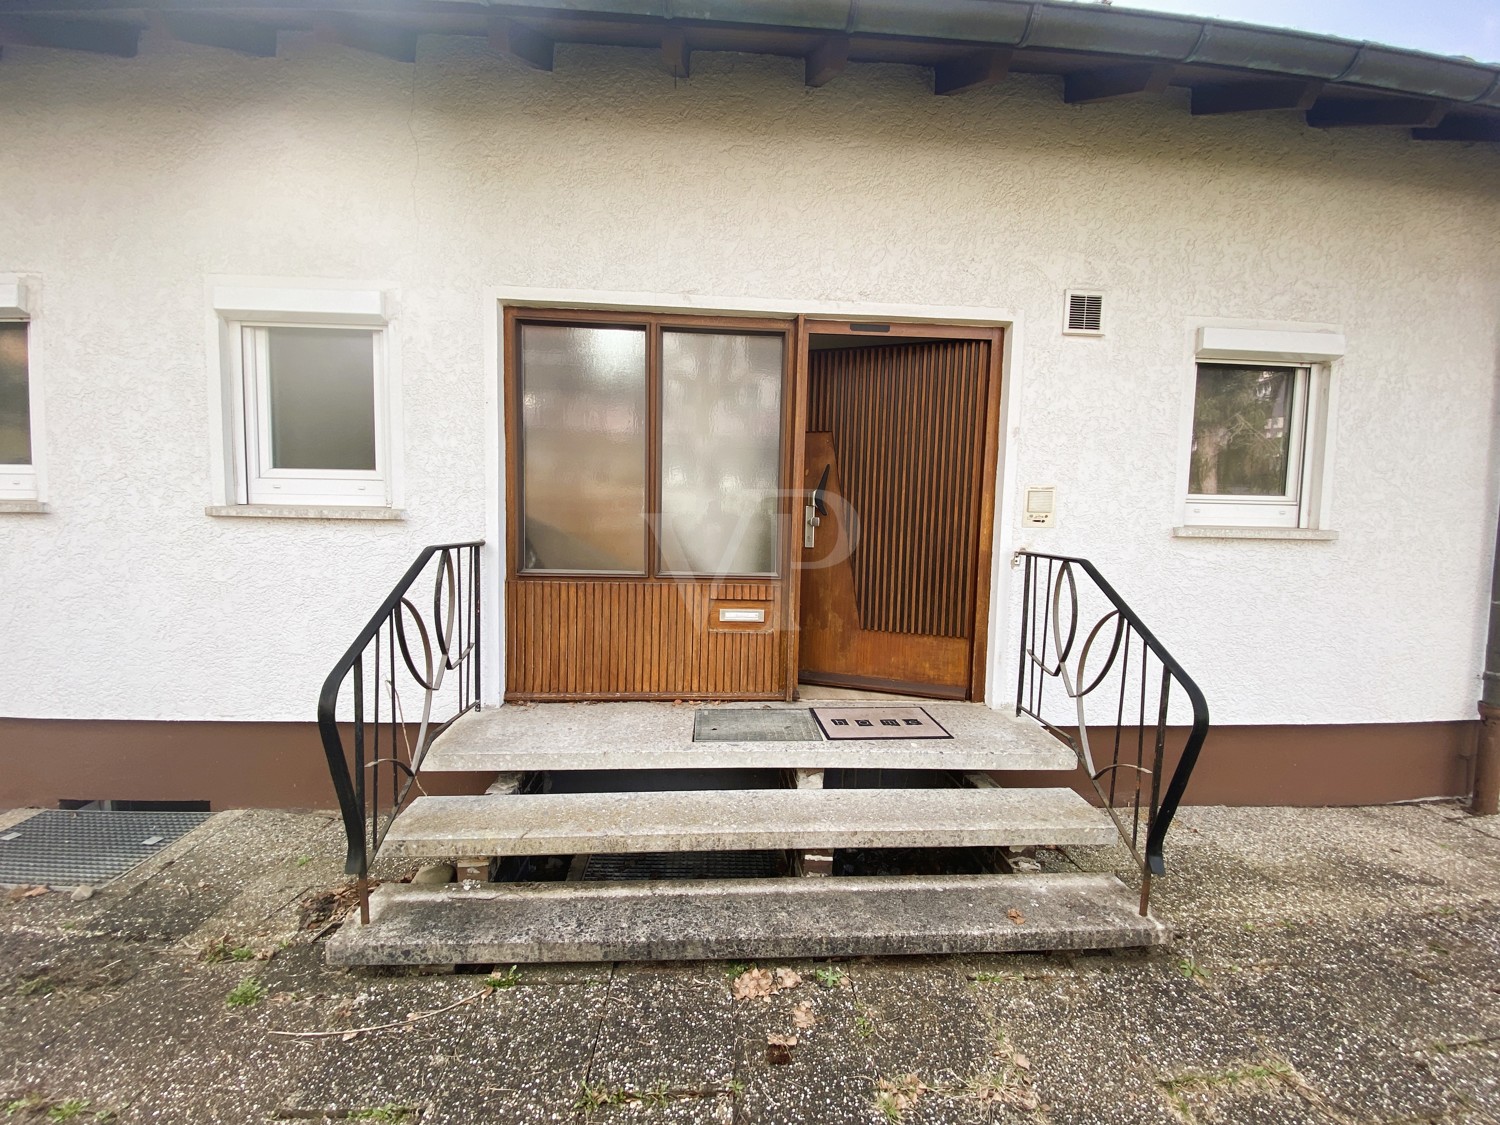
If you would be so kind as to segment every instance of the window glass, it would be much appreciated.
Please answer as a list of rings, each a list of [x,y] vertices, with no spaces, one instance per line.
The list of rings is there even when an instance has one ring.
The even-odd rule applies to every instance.
[[[679,331],[664,331],[662,349],[660,551],[663,572],[748,575],[775,573],[784,339],[780,336]]]
[[[375,471],[376,463],[374,332],[358,330],[275,327],[267,329],[271,467],[277,469]]]
[[[0,322],[0,464],[26,465],[32,462],[29,402],[27,324],[23,322]]]
[[[1288,474],[1292,437],[1296,369],[1198,364],[1189,490],[1194,495],[1288,496]]]
[[[646,331],[642,328],[527,325],[520,330],[520,369],[522,480],[525,553],[521,569],[641,574],[645,572],[647,424]]]

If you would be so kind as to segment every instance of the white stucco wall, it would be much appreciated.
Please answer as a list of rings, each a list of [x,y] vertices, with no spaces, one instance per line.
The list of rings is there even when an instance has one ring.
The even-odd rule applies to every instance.
[[[857,65],[823,90],[804,89],[799,61],[697,54],[691,81],[672,81],[651,51],[560,48],[554,75],[525,72],[467,40],[425,39],[415,68],[288,35],[276,60],[247,59],[150,35],[134,61],[9,47],[0,68],[0,269],[39,279],[38,365],[44,398],[45,516],[0,515],[0,715],[40,717],[309,720],[324,672],[421,544],[483,535],[495,526],[493,294],[505,288],[657,293],[751,307],[966,306],[1014,319],[1012,475],[1003,482],[1006,543],[1091,556],[1202,683],[1220,723],[1467,720],[1477,697],[1496,497],[1493,438],[1500,337],[1500,150],[1408,142],[1398,132],[1310,132],[1291,113],[1190,119],[1182,93],[1069,108],[1053,80],[1022,77],[954,99],[932,97],[922,70]],[[209,279],[219,275],[384,283],[399,293],[405,521],[342,523],[215,518],[207,321]],[[1334,543],[1174,540],[1193,325],[1206,316],[1321,323],[1345,331],[1331,476]],[[1071,285],[1107,291],[1109,335],[1096,340],[1060,334],[1062,292]],[[1058,485],[1058,527],[1020,532],[1011,517],[1025,483]]]

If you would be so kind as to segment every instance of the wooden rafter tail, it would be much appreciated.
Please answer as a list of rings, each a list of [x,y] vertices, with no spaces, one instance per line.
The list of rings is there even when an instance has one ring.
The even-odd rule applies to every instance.
[[[686,79],[690,77],[691,49],[684,29],[674,27],[666,30],[663,34],[661,48],[663,65],[674,78]]]
[[[1162,93],[1169,84],[1176,68],[1170,63],[1132,64],[1079,71],[1066,75],[1064,82],[1064,101],[1070,104],[1082,104],[1142,93]]]
[[[849,61],[850,41],[847,36],[831,36],[822,40],[805,58],[805,86],[814,88],[823,86],[845,70]]]
[[[549,72],[554,68],[555,44],[553,40],[511,19],[497,17],[490,23],[489,42],[491,49],[532,69]]]
[[[38,47],[81,51],[128,58],[137,56],[141,28],[133,23],[99,20],[78,20],[44,17],[0,17],[0,46]]]
[[[1276,110],[1308,111],[1324,89],[1324,82],[1316,80],[1250,80],[1196,85],[1191,90],[1191,112],[1193,116],[1215,115]]]
[[[315,34],[323,41],[374,54],[396,61],[410,63],[415,62],[418,36],[415,31],[338,13],[320,17],[315,24]]]
[[[933,71],[933,92],[937,95],[953,95],[1000,82],[1008,76],[1014,52],[1008,48],[976,52],[967,56],[938,64]]]
[[[1317,128],[1329,128],[1371,126],[1402,126],[1412,128],[1436,128],[1448,113],[1449,106],[1435,99],[1405,98],[1381,98],[1377,99],[1334,97],[1325,97],[1319,99],[1306,113],[1307,125]]]
[[[152,23],[179,42],[224,49],[252,57],[275,57],[277,50],[278,28],[272,24],[215,14],[183,11],[158,13]]]

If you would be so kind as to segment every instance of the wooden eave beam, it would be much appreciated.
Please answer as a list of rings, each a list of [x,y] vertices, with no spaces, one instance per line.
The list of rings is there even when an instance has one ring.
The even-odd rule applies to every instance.
[[[1437,126],[1448,113],[1449,105],[1434,99],[1406,98],[1358,99],[1343,97],[1322,97],[1306,113],[1307,125],[1318,128],[1330,128],[1364,126],[1401,126],[1415,128],[1432,128]]]
[[[1160,93],[1166,89],[1174,72],[1174,65],[1167,63],[1152,64],[1130,64],[1076,72],[1066,76],[1064,84],[1064,101],[1070,104],[1082,104],[1141,93]]]
[[[1008,48],[983,51],[938,64],[933,70],[933,92],[937,95],[952,95],[1000,82],[1008,75],[1014,51]]]
[[[490,24],[489,43],[491,49],[535,70],[551,72],[554,64],[554,41],[510,19],[497,18]]]
[[[690,74],[690,65],[691,51],[685,31],[680,28],[668,28],[663,35],[661,46],[663,64],[674,78],[688,78]]]
[[[1191,114],[1197,116],[1286,109],[1305,111],[1312,107],[1321,93],[1325,83],[1317,80],[1251,80],[1197,85],[1191,89]]]
[[[401,62],[415,63],[418,33],[408,29],[381,24],[336,12],[321,18],[315,24],[316,34],[320,39]]]
[[[83,51],[122,57],[135,57],[138,52],[140,29],[137,25],[97,20],[78,20],[41,17],[0,17],[0,46],[28,46]]]
[[[1412,139],[1427,141],[1461,141],[1500,142],[1500,116],[1480,118],[1449,116],[1435,126],[1413,128],[1411,132]]]
[[[273,25],[207,13],[181,11],[160,13],[158,19],[161,28],[178,41],[190,44],[220,48],[255,57],[274,57],[277,52],[277,28]]]
[[[850,41],[847,36],[831,36],[822,40],[805,58],[805,86],[810,87],[821,87],[845,70],[849,61]]]

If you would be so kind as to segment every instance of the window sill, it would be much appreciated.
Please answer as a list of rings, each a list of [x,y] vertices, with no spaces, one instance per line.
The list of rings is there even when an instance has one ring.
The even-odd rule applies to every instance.
[[[374,506],[308,506],[248,504],[212,506],[205,507],[205,514],[214,517],[291,519],[334,520],[367,520],[382,521],[405,520],[405,510]]]
[[[42,514],[47,513],[49,509],[44,502],[33,500],[11,499],[0,499],[0,514]]]
[[[1196,525],[1174,527],[1171,534],[1176,538],[1228,539],[1289,540],[1333,542],[1338,539],[1338,531],[1318,529],[1269,527]]]

